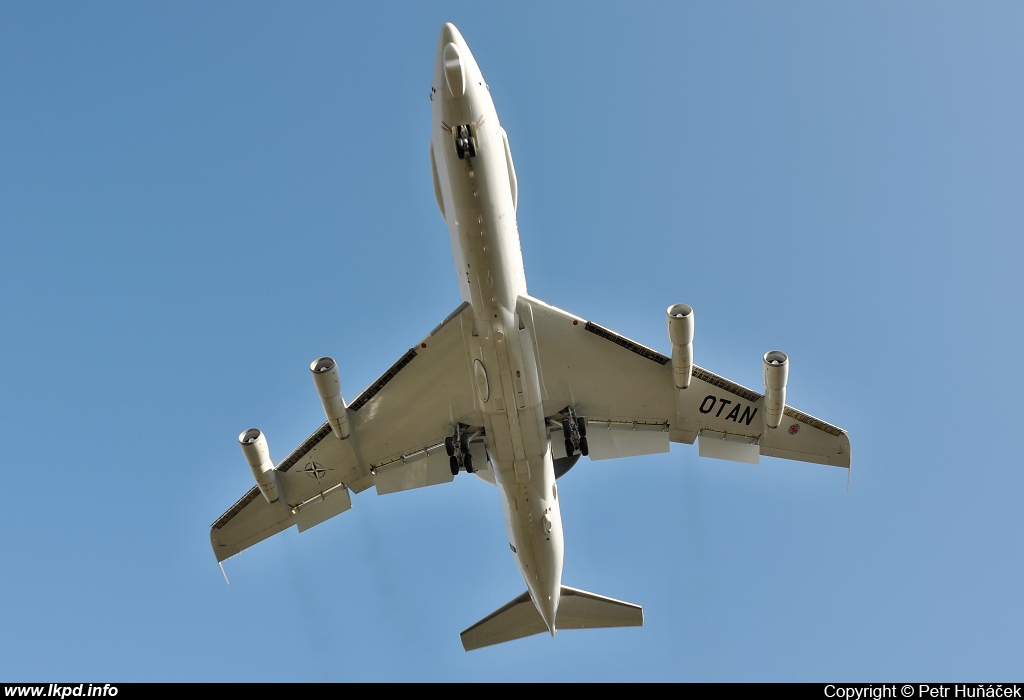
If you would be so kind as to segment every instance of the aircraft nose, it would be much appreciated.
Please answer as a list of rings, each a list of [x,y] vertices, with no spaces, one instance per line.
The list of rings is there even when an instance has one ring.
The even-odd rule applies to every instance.
[[[448,22],[443,25],[441,31],[439,41],[439,46],[444,46],[449,43],[453,43],[459,46],[464,45],[464,40],[461,34],[454,24]]]
[[[446,23],[442,28],[439,39],[437,60],[439,69],[443,74],[448,87],[448,91],[452,97],[459,98],[465,94],[467,83],[471,78],[467,63],[470,58],[469,50],[457,28],[452,23]]]

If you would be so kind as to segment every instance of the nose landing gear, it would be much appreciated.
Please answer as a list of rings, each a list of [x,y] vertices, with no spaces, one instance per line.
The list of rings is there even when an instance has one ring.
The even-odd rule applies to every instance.
[[[452,133],[454,138],[456,150],[459,159],[473,158],[477,156],[477,145],[472,125],[466,124],[464,125],[458,125],[452,128]]]

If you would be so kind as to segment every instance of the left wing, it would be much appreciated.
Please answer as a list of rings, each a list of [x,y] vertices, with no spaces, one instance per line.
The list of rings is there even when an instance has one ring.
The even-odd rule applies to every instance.
[[[470,306],[464,303],[416,346],[412,348],[347,407],[352,432],[346,440],[336,438],[327,422],[275,467],[281,496],[277,503],[268,503],[255,486],[211,526],[211,543],[219,562],[295,524],[303,531],[351,507],[349,491],[359,492],[373,485],[380,494],[453,481],[443,442],[457,424],[481,426],[480,415],[476,413],[466,338],[471,334],[473,322]],[[477,464],[483,465],[486,459],[478,442],[472,445]]]
[[[525,326],[531,329],[539,356],[545,415],[559,415],[568,407],[587,419],[591,459],[598,459],[667,452],[670,441],[688,443],[698,440],[700,455],[756,463],[759,454],[850,468],[850,444],[846,431],[786,405],[780,427],[772,429],[765,428],[763,395],[695,365],[688,389],[678,390],[674,385],[670,358],[594,323],[528,297],[521,297],[517,310]],[[559,439],[552,439],[554,457],[565,456]]]

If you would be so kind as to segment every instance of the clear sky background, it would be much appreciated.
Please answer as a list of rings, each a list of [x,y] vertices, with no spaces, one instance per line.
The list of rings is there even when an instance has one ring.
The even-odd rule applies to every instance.
[[[0,443],[3,471],[0,541],[0,680],[48,681],[911,680],[1007,681],[1024,679],[1021,432],[1024,193],[1024,6],[1019,3],[361,3],[0,3]],[[674,445],[668,455],[578,465],[560,481],[566,543],[564,583],[645,606],[644,628],[540,636],[465,654],[458,633],[522,592],[494,488],[463,474],[451,484],[378,498],[372,490],[355,496],[353,510],[301,535],[293,529],[228,560],[226,586],[209,545],[209,525],[254,483],[236,442],[239,431],[258,425],[278,461],[324,421],[307,364],[322,354],[337,358],[346,397],[353,398],[460,303],[449,243],[429,182],[429,93],[438,32],[446,20],[458,25],[484,72],[509,139],[519,179],[519,223],[530,293],[666,353],[665,308],[680,301],[695,307],[695,362],[759,391],[761,354],[776,347],[791,355],[789,403],[849,431],[854,456],[849,491],[846,470],[768,458],[754,466],[698,458],[696,446]]]

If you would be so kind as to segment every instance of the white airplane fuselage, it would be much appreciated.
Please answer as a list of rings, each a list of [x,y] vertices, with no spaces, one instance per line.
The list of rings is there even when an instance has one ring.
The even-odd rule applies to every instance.
[[[501,498],[511,548],[532,599],[549,630],[554,635],[563,564],[564,541],[551,450],[543,407],[537,352],[528,329],[517,315],[517,300],[528,292],[516,219],[515,178],[507,143],[488,89],[476,61],[456,27],[446,23],[439,38],[431,95],[432,107],[431,155],[435,190],[450,236],[461,295],[471,306],[475,320],[474,361],[477,401],[485,427],[484,442]],[[456,141],[460,126],[466,126],[475,143],[475,154],[458,152]]]

